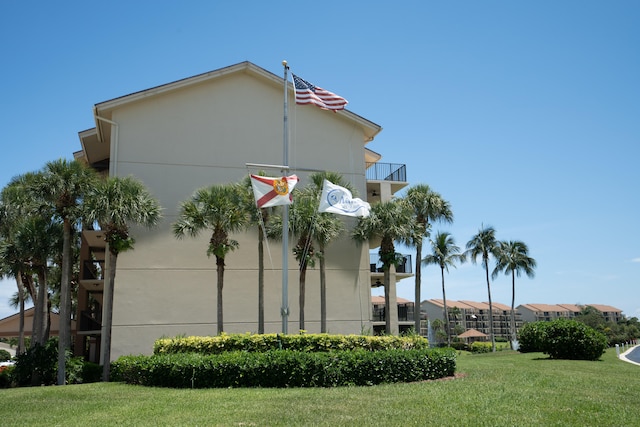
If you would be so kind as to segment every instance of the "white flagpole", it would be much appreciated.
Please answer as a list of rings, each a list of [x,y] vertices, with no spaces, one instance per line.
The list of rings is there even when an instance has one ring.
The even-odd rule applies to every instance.
[[[281,307],[282,325],[282,334],[288,334],[288,317],[289,313],[288,298],[288,220],[289,212],[288,205],[283,205],[283,212],[282,249],[282,303]],[[288,126],[288,68],[287,61],[283,59],[282,64],[284,68],[284,112],[283,135],[283,164],[288,170],[288,135],[289,131]]]

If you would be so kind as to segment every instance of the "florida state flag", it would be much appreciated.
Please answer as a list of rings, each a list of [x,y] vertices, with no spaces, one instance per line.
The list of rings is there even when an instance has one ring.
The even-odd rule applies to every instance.
[[[291,192],[299,180],[298,176],[294,175],[286,177],[275,178],[256,175],[251,174],[250,176],[256,204],[260,208],[282,205],[288,205],[292,203],[292,199]]]

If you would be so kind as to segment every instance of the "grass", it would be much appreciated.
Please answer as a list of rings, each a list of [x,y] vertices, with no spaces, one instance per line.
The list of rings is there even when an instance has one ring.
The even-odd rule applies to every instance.
[[[397,425],[436,426],[458,425],[493,426],[565,426],[640,425],[638,410],[640,406],[640,367],[617,360],[614,350],[609,350],[598,362],[550,360],[540,353],[520,354],[510,351],[476,355],[461,353],[458,359],[458,371],[462,378],[419,383],[321,389],[235,389],[183,390],[140,387],[114,383],[104,383],[57,387],[24,388],[1,390],[0,418],[3,426],[22,425],[36,426],[125,425],[290,426],[294,425],[315,426],[393,426]]]

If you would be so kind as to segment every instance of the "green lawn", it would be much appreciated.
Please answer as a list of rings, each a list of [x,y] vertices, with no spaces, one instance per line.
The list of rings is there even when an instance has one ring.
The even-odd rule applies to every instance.
[[[617,360],[614,350],[608,350],[600,362],[547,360],[543,354],[520,354],[509,351],[479,355],[461,354],[458,359],[458,372],[461,378],[420,383],[322,389],[238,389],[182,390],[138,387],[111,383],[1,390],[0,422],[3,426],[20,425],[59,425],[63,426],[110,425],[287,426],[295,425],[404,426],[408,425],[425,426],[621,426],[640,425],[640,367]]]

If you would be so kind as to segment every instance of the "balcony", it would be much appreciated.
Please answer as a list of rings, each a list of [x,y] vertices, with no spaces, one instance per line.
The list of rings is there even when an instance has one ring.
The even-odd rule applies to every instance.
[[[396,274],[412,274],[412,256],[409,254],[397,254],[402,257],[402,261],[396,268]],[[383,273],[382,265],[377,254],[370,254],[370,272],[375,273]]]
[[[406,165],[402,164],[382,163],[377,162],[375,163],[366,163],[366,179],[369,181],[387,181],[406,182]]]
[[[407,304],[398,304],[398,320],[402,322],[414,322],[414,303],[409,303]],[[385,305],[373,305],[372,320],[374,322],[386,322]]]

